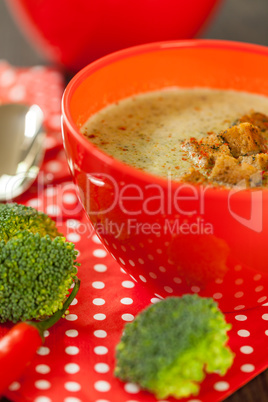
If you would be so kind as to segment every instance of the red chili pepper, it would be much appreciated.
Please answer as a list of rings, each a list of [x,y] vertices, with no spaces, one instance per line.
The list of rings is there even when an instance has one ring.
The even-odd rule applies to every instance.
[[[64,303],[62,309],[57,311],[56,313],[46,320],[38,322],[22,322],[15,325],[4,337],[0,339],[0,365],[1,369],[0,386],[0,395],[4,392],[9,385],[21,376],[27,366],[33,359],[38,349],[42,344],[44,340],[43,332],[56,323],[63,315],[73,300],[79,290],[80,280],[74,277],[75,285],[71,293]]]

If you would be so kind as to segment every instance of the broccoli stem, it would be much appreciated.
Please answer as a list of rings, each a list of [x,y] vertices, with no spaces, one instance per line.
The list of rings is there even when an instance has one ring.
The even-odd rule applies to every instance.
[[[68,297],[65,301],[62,308],[53,314],[52,316],[45,320],[37,322],[31,322],[33,321],[27,322],[27,323],[36,327],[42,336],[43,336],[44,331],[48,329],[53,326],[56,322],[60,320],[72,302],[76,295],[79,289],[80,285],[80,281],[77,277],[73,277],[74,281],[75,284],[72,290],[72,291]]]

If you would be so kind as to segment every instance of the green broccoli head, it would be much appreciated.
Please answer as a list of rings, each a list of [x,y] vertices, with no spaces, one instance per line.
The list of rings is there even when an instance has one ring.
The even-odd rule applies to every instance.
[[[19,231],[27,230],[33,233],[38,233],[42,236],[49,235],[52,239],[56,237],[61,235],[57,230],[55,222],[47,215],[42,212],[37,211],[36,209],[19,204],[15,203],[8,204],[0,204],[0,240],[8,241],[11,238]]]
[[[159,398],[165,398],[172,396],[179,398],[198,394],[200,388],[199,383],[203,381],[206,372],[211,373],[215,372],[224,375],[233,362],[233,354],[226,344],[228,339],[227,332],[231,327],[225,320],[216,303],[210,298],[202,298],[196,295],[186,295],[182,297],[170,297],[150,306],[139,314],[132,323],[126,324],[121,340],[117,346],[115,375],[124,381],[134,382],[153,393]]]
[[[75,251],[73,243],[66,242],[64,237],[57,237],[53,239],[48,235],[42,237],[39,233],[33,233],[26,231],[17,232],[16,236],[6,242],[3,240],[0,241],[0,322],[39,319],[50,316],[62,307],[73,281],[73,277],[77,275],[77,266],[79,265],[76,261],[77,251]]]

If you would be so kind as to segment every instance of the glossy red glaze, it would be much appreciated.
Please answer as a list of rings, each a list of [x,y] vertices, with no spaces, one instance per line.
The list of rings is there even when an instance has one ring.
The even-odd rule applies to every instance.
[[[192,37],[196,34],[207,19],[218,0],[163,0],[159,1],[143,0],[134,0],[130,1],[120,0],[100,0],[96,1],[82,0],[75,1],[71,0],[7,0],[6,2],[18,23],[21,27],[30,41],[37,49],[47,56],[50,60],[63,65],[72,71],[77,71],[92,61],[106,54],[126,47],[148,42]]]
[[[206,87],[238,90],[268,95],[268,49],[260,46],[222,41],[201,40],[166,42],[139,46],[109,55],[91,64],[78,73],[68,85],[63,98],[63,136],[70,169],[79,192],[81,201],[91,221],[107,248],[126,271],[134,278],[145,283],[154,293],[165,296],[196,292],[201,295],[214,297],[224,311],[229,311],[252,307],[266,301],[268,293],[268,267],[266,261],[266,248],[268,233],[268,189],[245,190],[210,188],[175,182],[140,171],[110,157],[85,139],[79,132],[80,127],[90,116],[108,104],[134,94],[170,86],[189,87]],[[241,292],[238,285],[242,283],[248,292]]]

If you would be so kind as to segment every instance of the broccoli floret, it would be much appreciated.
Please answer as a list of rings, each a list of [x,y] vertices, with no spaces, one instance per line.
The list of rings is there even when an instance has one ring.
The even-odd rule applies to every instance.
[[[142,388],[154,393],[159,398],[164,399],[170,396],[179,398],[198,394],[200,388],[199,383],[203,381],[206,373],[217,373],[224,375],[232,364],[234,355],[226,345],[228,338],[226,332],[230,329],[230,325],[225,322],[224,316],[212,298],[202,298],[196,295],[186,295],[182,297],[170,297],[150,306],[137,315],[133,322],[126,324],[121,340],[117,346],[115,375],[124,381],[128,381],[139,384]]]
[[[74,248],[74,244],[65,241],[65,237],[58,237],[51,239],[49,235],[43,236],[38,233],[32,233],[26,230],[17,233],[5,243],[4,239],[0,241],[0,322],[39,319],[50,316],[62,307],[73,281],[74,276],[76,276],[78,263],[76,261],[77,252]],[[10,224],[8,231],[12,233],[12,225]],[[46,221],[41,219],[41,223]]]
[[[36,209],[19,204],[15,203],[8,204],[0,204],[0,240],[8,241],[11,238],[19,231],[27,230],[33,233],[38,233],[42,236],[49,235],[52,239],[56,237],[61,235],[58,231],[55,223],[49,216],[42,212],[37,211]]]

